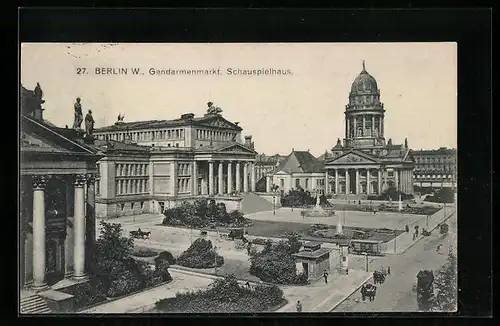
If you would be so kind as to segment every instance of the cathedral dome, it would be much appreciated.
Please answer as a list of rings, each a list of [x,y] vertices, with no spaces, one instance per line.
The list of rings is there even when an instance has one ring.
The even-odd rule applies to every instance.
[[[363,68],[361,72],[355,79],[351,87],[351,95],[355,95],[360,93],[364,94],[369,93],[378,93],[378,86],[376,81],[374,77],[369,74],[366,70],[364,60],[363,63]]]

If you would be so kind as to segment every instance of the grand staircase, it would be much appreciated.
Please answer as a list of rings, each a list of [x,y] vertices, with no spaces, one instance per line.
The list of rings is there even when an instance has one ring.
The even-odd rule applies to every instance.
[[[273,211],[273,204],[267,200],[254,193],[246,193],[241,195],[242,199],[241,205],[241,209],[243,214],[247,214],[254,213],[262,211]]]
[[[52,312],[50,308],[49,308],[43,298],[38,295],[34,294],[36,295],[32,295],[22,298],[21,299],[20,307],[21,309],[21,313],[24,314],[41,314],[50,313]]]

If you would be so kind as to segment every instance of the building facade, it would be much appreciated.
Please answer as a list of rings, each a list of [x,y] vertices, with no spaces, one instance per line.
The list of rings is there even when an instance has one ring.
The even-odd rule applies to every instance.
[[[258,154],[256,157],[256,163],[255,161],[256,169],[256,177],[258,181],[262,178],[266,178],[264,177],[270,172],[274,170],[287,156],[276,154],[272,156],[268,156],[264,154]]]
[[[423,188],[440,188],[442,187],[455,188],[457,180],[457,153],[456,149],[451,149],[443,147],[435,150],[417,150],[413,151],[413,156],[415,160],[414,181],[414,185]]]
[[[198,117],[191,113],[184,114],[178,119],[145,121],[125,123],[119,119],[114,125],[96,129],[95,133],[105,157],[99,162],[99,172],[100,190],[97,197],[97,217],[107,218],[144,213],[159,213],[184,201],[204,197],[209,197],[224,202],[229,209],[240,209],[241,194],[255,191],[256,178],[254,145],[250,136],[246,136],[243,142],[241,133],[242,129],[237,123],[230,122],[223,117],[220,108],[215,108],[209,102],[209,108],[204,116]]]
[[[363,69],[353,82],[349,96],[349,102],[345,108],[345,133],[343,143],[338,139],[336,144],[330,152],[324,154],[326,193],[336,195],[356,195],[357,197],[369,195],[379,194],[389,187],[395,187],[401,192],[413,194],[413,175],[414,163],[411,151],[406,140],[404,145],[393,145],[390,138],[386,143],[384,129],[384,122],[385,112],[384,105],[380,100],[380,92],[375,78],[368,73],[363,62]]]
[[[283,194],[288,192],[293,189],[297,189],[301,188],[312,193],[320,194],[324,194],[325,184],[324,185],[325,177],[324,179],[325,172],[323,163],[317,159],[308,151],[293,151],[272,171],[267,174],[266,179],[266,192],[269,193],[272,191],[272,185],[277,186],[279,191]]]
[[[43,111],[41,98],[36,96],[34,92],[21,87],[21,96],[20,173],[20,241],[19,245],[20,263],[20,286],[26,290],[21,293],[31,290],[42,292],[65,278],[68,284],[85,281],[88,274],[92,269],[95,237],[95,177],[97,172],[96,163],[102,156],[98,149],[94,146],[92,137],[88,137],[80,130],[60,128],[43,119]]]

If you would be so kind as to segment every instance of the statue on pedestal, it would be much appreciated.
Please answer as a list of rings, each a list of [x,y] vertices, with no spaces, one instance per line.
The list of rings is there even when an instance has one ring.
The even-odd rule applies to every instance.
[[[92,115],[92,111],[90,110],[89,110],[85,118],[85,130],[87,134],[87,135],[92,136],[95,122]]]
[[[77,97],[76,102],[74,105],[74,120],[73,129],[81,129],[81,125],[83,121],[82,105],[80,104],[81,99]]]

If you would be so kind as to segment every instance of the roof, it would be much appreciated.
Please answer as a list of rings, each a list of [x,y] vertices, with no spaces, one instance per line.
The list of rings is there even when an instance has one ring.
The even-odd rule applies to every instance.
[[[415,156],[424,155],[442,155],[451,154],[455,155],[457,152],[457,150],[453,148],[438,148],[440,149],[416,150],[412,150],[412,154]]]
[[[201,117],[193,117],[193,115],[185,114],[182,118],[170,120],[154,120],[140,121],[116,123],[116,124],[95,129],[94,132],[98,133],[103,132],[123,131],[127,131],[149,129],[155,129],[168,127],[181,126],[190,124],[201,125],[213,121],[218,120],[222,123],[219,125],[213,125],[213,127],[219,127],[232,129],[241,131],[242,128],[224,118],[218,114],[208,114]]]
[[[352,84],[351,89],[351,95],[355,95],[359,93],[365,94],[368,93],[378,93],[378,86],[375,78],[366,71],[364,60],[363,62],[363,67],[361,72],[355,79]]]
[[[292,151],[279,165],[273,172],[284,171],[290,173],[319,173],[324,172],[324,164],[313,156],[310,152],[306,151]]]
[[[151,150],[149,146],[143,146],[135,144],[122,142],[113,140],[96,140],[95,145],[103,150],[108,151],[132,151],[136,152],[137,151],[147,153]]]
[[[297,258],[315,259],[325,255],[331,252],[332,250],[333,249],[326,248],[322,248],[312,252],[310,251],[301,251],[292,255]]]

